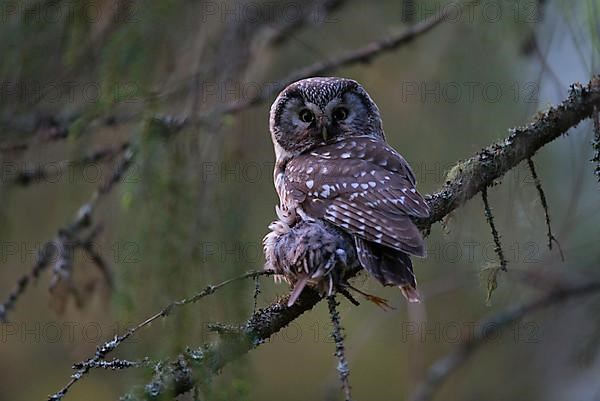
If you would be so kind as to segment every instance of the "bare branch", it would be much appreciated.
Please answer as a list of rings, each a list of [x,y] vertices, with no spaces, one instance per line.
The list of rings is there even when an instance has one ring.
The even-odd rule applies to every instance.
[[[475,195],[522,161],[536,153],[541,147],[562,135],[583,120],[591,116],[594,105],[600,105],[600,81],[595,79],[586,86],[573,85],[569,97],[561,104],[537,115],[533,122],[524,127],[513,129],[510,136],[505,140],[490,146],[455,167],[441,190],[427,197],[432,213],[429,218],[416,220],[421,227],[427,230],[446,215],[462,205]],[[195,350],[189,350],[171,363],[157,367],[159,373],[150,384],[127,395],[124,399],[133,401],[153,399],[157,394],[150,395],[145,391],[149,389],[169,394],[182,394],[193,389],[195,383],[199,377],[203,378],[219,372],[224,366],[262,343],[305,312],[311,309],[322,299],[317,292],[307,287],[293,306],[287,308],[287,297],[277,300],[265,309],[259,309],[243,326],[242,334],[238,336],[227,336],[217,343],[204,345]],[[560,299],[570,291],[553,293],[553,298]],[[348,278],[356,275],[360,269],[354,269],[349,273]],[[582,289],[571,291],[587,293],[593,290]]]
[[[15,173],[10,182],[16,185],[25,186],[45,181],[51,182],[63,170],[67,168],[82,168],[96,163],[112,161],[117,156],[129,148],[129,143],[125,142],[117,146],[112,145],[98,149],[87,155],[77,160],[64,160],[54,164],[52,169],[40,167],[30,168],[26,167]]]
[[[149,325],[158,319],[168,316],[173,310],[182,306],[197,302],[201,299],[213,294],[217,291],[229,285],[234,282],[249,278],[253,278],[264,275],[270,275],[274,273],[267,271],[249,271],[237,277],[229,279],[215,285],[210,285],[201,291],[187,298],[172,302],[160,311],[142,321],[137,325],[127,331],[122,335],[117,335],[97,348],[95,355],[85,361],[80,362],[73,365],[76,370],[71,377],[71,380],[60,390],[48,398],[49,401],[59,401],[65,396],[72,386],[87,374],[91,368],[98,367],[105,367],[106,363],[104,360],[106,356],[122,344],[125,340],[134,335],[141,329]]]
[[[339,305],[335,299],[335,294],[327,297],[330,316],[333,326],[333,330],[331,335],[334,340],[336,348],[335,355],[338,359],[338,364],[337,368],[344,393],[345,401],[351,401],[351,387],[348,379],[350,371],[348,363],[345,355],[344,336],[343,337],[339,313],[337,310],[337,306]]]
[[[482,271],[488,273],[487,282],[487,302],[490,303],[493,292],[497,289],[497,279],[500,271],[507,271],[507,263],[500,240],[500,236],[495,226],[493,215],[488,199],[487,192],[487,187],[484,187],[481,193],[484,206],[484,210],[486,219],[490,228],[494,243],[494,250],[498,258],[498,263],[487,267]]]
[[[444,7],[444,11],[427,18],[422,21],[411,26],[402,32],[398,34],[372,42],[361,48],[349,51],[339,56],[328,61],[314,63],[299,70],[294,72],[287,77],[279,81],[270,88],[277,91],[298,80],[309,77],[324,75],[339,68],[358,63],[367,63],[371,61],[376,57],[380,56],[388,52],[396,50],[409,43],[428,32],[446,19],[452,7]],[[219,112],[226,113],[235,113],[252,106],[263,102],[272,96],[271,91],[262,91],[255,96],[237,101],[229,104],[223,107]]]
[[[468,360],[479,347],[500,330],[517,322],[532,313],[579,297],[594,294],[600,292],[600,282],[592,282],[550,292],[534,301],[526,304],[515,306],[481,321],[477,326],[478,328],[471,337],[454,351],[434,363],[429,369],[424,380],[413,393],[410,398],[411,401],[427,401],[431,400],[439,388],[451,373]]]
[[[37,254],[35,263],[34,264],[29,272],[21,276],[17,282],[14,289],[9,294],[4,302],[0,306],[0,323],[6,322],[7,313],[14,308],[16,303],[26,290],[29,283],[37,278],[41,272],[48,266],[52,253],[53,241],[47,241],[40,249]]]
[[[253,297],[254,302],[253,307],[253,313],[255,313],[257,309],[258,305],[258,299],[260,292],[261,294],[260,277],[256,276],[254,280],[255,280],[255,287]]]
[[[190,349],[168,364],[162,364],[155,366],[155,377],[151,382],[122,397],[123,400],[133,401],[148,400],[154,399],[160,394],[176,395],[185,393],[193,389],[194,383],[205,380],[211,376],[221,371],[224,366],[261,344],[269,338],[305,312],[313,308],[322,298],[317,292],[310,288],[306,288],[295,303],[291,307],[287,306],[288,296],[278,299],[265,309],[260,309],[241,327],[238,335],[231,335],[223,336],[219,342],[203,345],[195,349]]]
[[[431,208],[431,214],[429,218],[416,219],[417,224],[424,230],[430,229],[431,225],[442,220],[448,214],[463,204],[521,162],[532,156],[545,145],[566,133],[571,128],[576,126],[583,120],[591,117],[594,106],[600,105],[600,77],[594,77],[588,85],[573,84],[567,99],[560,104],[536,115],[533,121],[525,126],[511,129],[509,137],[497,143],[490,145],[470,158],[459,162],[449,172],[445,185],[437,192],[428,197],[428,202]]]
[[[109,361],[102,360],[98,361],[91,360],[74,364],[72,368],[79,370],[86,369],[88,370],[93,369],[120,370],[130,368],[136,368],[140,367],[149,366],[150,362],[148,359],[146,359],[139,361],[133,361],[120,359],[116,359],[116,358]]]
[[[504,255],[500,239],[500,236],[495,226],[493,215],[488,199],[487,194],[487,187],[481,191],[483,200],[486,219],[490,227],[495,246],[494,250],[498,257],[500,265],[501,270],[507,271],[507,261]]]
[[[229,79],[238,79],[251,61],[250,57],[256,42],[260,42],[257,47],[264,47],[281,44],[294,37],[294,32],[306,26],[321,24],[334,11],[342,6],[347,0],[312,0],[302,3],[301,18],[290,18],[284,13],[280,13],[274,18],[268,9],[273,6],[268,4],[257,14],[264,18],[244,18],[229,25],[223,34],[222,40],[231,45],[236,45],[236,50],[227,45],[220,48],[221,53],[212,64],[218,69],[218,74],[225,82]],[[143,113],[139,110],[124,114],[111,110],[109,115],[95,116],[95,110],[89,115],[89,110],[80,110],[72,113],[60,115],[48,115],[47,113],[31,112],[20,115],[0,116],[0,128],[9,131],[15,131],[21,134],[36,134],[29,141],[12,144],[0,144],[0,153],[12,153],[25,151],[36,145],[67,139],[74,125],[84,118],[88,130],[96,128],[118,125],[140,121]],[[177,89],[139,99],[155,103],[158,98],[164,99],[183,92],[191,92],[192,96],[197,96],[197,84],[203,77],[199,72],[185,78],[181,83],[173,85]],[[112,19],[95,40],[99,45],[109,38],[121,21]],[[115,15],[126,15],[130,1],[121,2]],[[221,110],[208,113],[202,123],[209,122],[221,115]],[[44,98],[38,96],[28,105],[29,109]],[[80,63],[68,71],[67,76],[76,72],[75,68],[86,67]],[[81,61],[89,62],[92,58],[81,57]],[[230,54],[236,54],[234,67]],[[222,75],[224,66],[228,69],[226,74]]]
[[[593,118],[594,140],[593,139],[594,156],[591,161],[595,164],[594,169],[594,173],[596,176],[598,181],[600,182],[600,115],[599,106],[594,106]]]
[[[444,7],[444,11],[411,26],[401,33],[374,41],[358,49],[352,50],[328,61],[315,63],[298,70],[269,87],[270,91],[264,90],[254,96],[231,102],[223,106],[202,114],[194,123],[198,126],[211,121],[223,114],[234,114],[270,99],[273,95],[272,91],[281,90],[286,86],[300,79],[312,76],[324,75],[339,68],[358,63],[368,63],[375,58],[388,52],[397,50],[410,43],[422,35],[430,31],[442,22],[447,19],[452,7]],[[77,117],[72,117],[68,123],[59,123],[53,118],[48,118],[51,124],[53,135],[47,135],[44,141],[63,139],[67,137],[69,127],[72,121],[76,121]],[[314,7],[322,7],[329,13],[339,6],[340,1],[322,1]],[[27,143],[18,144],[0,148],[2,152],[27,150],[31,144]],[[287,26],[275,27],[275,39],[289,34]],[[109,125],[121,123],[119,119],[112,117],[102,119],[99,125]],[[36,122],[32,130],[37,131],[41,123]],[[156,116],[156,119],[162,120],[169,117]],[[121,122],[129,122],[131,118],[123,118]],[[182,124],[187,124],[192,122],[186,119]],[[297,29],[299,25],[295,25],[289,28]],[[460,4],[460,2],[455,2],[451,4]],[[194,75],[191,79],[198,79]]]
[[[552,232],[551,223],[549,215],[547,200],[539,178],[536,171],[534,162],[531,157],[527,159],[528,166],[536,187],[545,216],[545,220],[547,228],[548,246],[549,250],[552,250],[552,246],[553,242],[557,245],[562,261],[564,262],[564,255],[561,247],[559,242],[554,236]]]
[[[6,121],[0,120],[0,128],[7,131],[16,131],[22,134],[36,134],[29,141],[12,144],[4,144],[0,145],[0,153],[17,153],[27,151],[33,146],[46,144],[52,142],[65,140],[69,135],[69,130],[71,127],[83,113],[71,115],[67,117],[63,117],[43,115],[36,113],[30,113],[20,116],[12,116]],[[107,127],[132,122],[131,116],[118,116],[110,115],[97,118],[88,128],[94,128]]]
[[[43,270],[48,266],[53,254],[58,253],[58,260],[55,265],[54,274],[51,284],[51,288],[64,278],[70,275],[70,258],[72,254],[72,244],[92,222],[92,215],[100,199],[111,191],[121,179],[133,162],[134,152],[129,148],[116,164],[110,177],[94,191],[89,201],[80,207],[74,220],[69,224],[57,230],[57,235],[55,239],[46,242],[37,256],[34,264],[30,272],[23,275],[18,281],[16,287],[8,296],[6,300],[0,306],[0,322],[6,321],[7,312],[14,308],[17,300],[25,291],[30,281],[36,279]],[[71,249],[60,252],[64,247],[68,247]]]

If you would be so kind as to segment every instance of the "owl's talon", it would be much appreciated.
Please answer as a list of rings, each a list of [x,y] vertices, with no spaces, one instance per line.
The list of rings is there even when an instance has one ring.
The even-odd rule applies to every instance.
[[[367,300],[373,303],[385,311],[391,310],[395,310],[396,308],[390,305],[387,299],[370,294],[367,293],[354,287],[349,284],[346,284],[347,287],[360,294]]]
[[[280,205],[276,205],[275,209],[279,220],[288,227],[288,229],[296,223],[296,214],[288,210],[284,210]]]
[[[286,223],[284,221],[278,220],[277,221],[273,221],[268,227],[270,230],[274,232],[277,236],[285,234],[289,232],[290,230],[290,226]]]
[[[380,297],[369,294],[364,294],[365,298],[369,301],[372,302],[379,307],[384,311],[395,310],[396,308],[392,306],[388,303],[388,300]]]

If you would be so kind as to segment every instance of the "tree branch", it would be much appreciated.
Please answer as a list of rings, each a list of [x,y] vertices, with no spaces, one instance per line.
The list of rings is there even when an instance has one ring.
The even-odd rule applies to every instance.
[[[90,201],[81,206],[75,220],[69,225],[56,231],[66,233],[70,239],[76,238],[80,231],[90,226],[90,218],[100,197],[111,191],[134,162],[135,154],[134,139],[122,143],[119,147],[102,149],[91,154],[78,161],[64,161],[57,164],[62,167],[80,163],[84,165],[112,158],[117,154],[125,153],[117,163],[113,174],[106,183],[98,188],[93,194]],[[303,12],[303,19],[292,20],[282,17],[274,21],[265,20],[257,21],[244,20],[239,24],[232,24],[226,34],[231,43],[241,43],[244,49],[251,47],[250,42],[256,38],[260,29],[270,27],[273,40],[283,41],[283,37],[289,37],[292,31],[312,22],[318,22],[313,14],[320,13],[323,18],[343,4],[346,0],[313,0]],[[0,153],[7,152],[26,151],[33,145],[67,139],[70,127],[81,115],[72,115],[65,121],[53,116],[40,116],[35,112],[21,118],[10,118],[10,124],[17,123],[17,127],[10,125],[6,128],[32,132],[43,130],[44,134],[33,138],[33,141],[0,147]],[[51,254],[47,249],[51,250],[56,245],[63,245],[59,235],[56,240],[50,240],[44,244],[29,272],[21,276],[13,289],[0,304],[0,322],[6,321],[8,311],[14,309],[16,303],[26,290],[30,282],[36,279],[42,271],[48,267]],[[190,119],[182,119],[171,116],[154,116],[141,121],[144,126],[144,131],[168,137],[177,133],[189,126]],[[50,179],[43,170],[15,171],[11,182],[23,185],[44,179]],[[238,52],[237,58],[241,59],[237,66],[228,70],[229,75],[224,81],[235,79],[247,68],[243,60],[249,61],[250,52],[245,50],[243,58]],[[129,117],[118,121],[116,116],[105,116],[97,120],[100,126],[131,122]],[[226,64],[225,60],[230,56],[231,49],[224,49],[223,59],[214,64],[219,65]],[[203,121],[213,121],[221,115],[221,110],[216,110]],[[92,259],[102,269],[101,261],[89,248],[84,247],[85,252],[92,253]],[[0,125],[5,123],[0,120]]]
[[[134,335],[140,330],[158,319],[163,318],[171,314],[174,309],[190,304],[195,303],[204,298],[213,294],[224,287],[228,286],[232,283],[248,278],[253,278],[273,274],[272,272],[264,271],[249,271],[237,277],[232,278],[215,285],[209,285],[205,288],[192,296],[171,303],[158,312],[142,321],[122,335],[117,335],[97,348],[95,355],[84,361],[74,364],[73,367],[76,371],[72,375],[68,383],[60,390],[48,398],[48,401],[61,401],[73,385],[84,377],[92,368],[101,367],[105,368],[112,367],[117,363],[105,360],[106,356],[111,353],[130,337]],[[141,363],[131,363],[129,364],[120,364],[120,368],[139,366]]]
[[[583,296],[600,292],[600,281],[574,286],[570,288],[551,291],[533,302],[512,307],[479,322],[478,328],[471,337],[454,351],[436,361],[429,369],[424,380],[413,393],[410,398],[411,401],[427,401],[431,400],[446,378],[461,365],[489,338],[504,328],[517,322],[526,316],[539,310]]]
[[[212,121],[215,117],[224,114],[234,114],[270,99],[273,95],[272,91],[278,91],[298,80],[309,77],[323,75],[340,68],[359,63],[367,63],[388,52],[397,50],[410,43],[431,30],[447,19],[453,7],[444,7],[444,11],[429,17],[418,23],[412,25],[398,34],[376,40],[360,48],[349,51],[327,61],[314,63],[298,70],[270,86],[268,90],[261,91],[254,96],[231,102],[202,114],[193,123],[197,125]],[[48,118],[52,123],[53,128],[57,133],[47,136],[49,140],[59,140],[66,139],[71,123],[77,120],[77,116],[72,116],[68,122],[61,124],[53,117]],[[29,149],[30,143],[21,143],[14,145],[1,147],[0,152],[17,151]],[[322,7],[326,12],[330,12],[339,6],[339,1],[318,2],[317,6]],[[276,27],[275,38],[289,34],[286,27]],[[119,120],[114,117],[102,119],[101,125],[118,124]],[[28,131],[36,131],[41,123],[36,122]],[[157,120],[162,120],[169,117],[156,116]],[[123,118],[123,122],[129,122],[131,118]],[[184,124],[192,123],[192,121],[186,120]],[[450,4],[460,5],[459,1]],[[297,24],[290,28],[298,29]],[[302,20],[304,24],[307,20]]]
[[[204,381],[208,378],[220,372],[227,364],[261,344],[304,313],[314,307],[322,298],[316,291],[310,288],[306,288],[298,299],[291,307],[287,306],[288,296],[276,300],[265,309],[259,309],[241,328],[238,335],[228,335],[222,336],[219,342],[203,345],[195,349],[189,349],[172,362],[155,366],[155,375],[153,380],[145,386],[137,388],[132,392],[121,398],[125,401],[155,400],[159,395],[167,394],[173,396],[185,393],[193,389],[196,383]]]
[[[431,217],[417,220],[420,227],[428,231],[433,224],[463,204],[521,162],[534,154],[542,147],[565,133],[584,119],[589,118],[595,105],[600,105],[600,79],[594,78],[587,86],[573,84],[568,98],[559,105],[537,115],[531,123],[524,127],[512,129],[509,138],[490,146],[468,159],[460,162],[453,168],[441,190],[427,197],[432,212]],[[189,350],[170,363],[157,366],[154,380],[149,384],[125,396],[125,401],[154,400],[159,393],[180,394],[190,391],[199,380],[220,372],[224,366],[261,344],[301,315],[315,306],[322,298],[317,292],[307,287],[295,304],[288,308],[286,296],[277,300],[265,309],[258,310],[244,325],[239,336],[225,336],[219,343],[207,344],[195,350]],[[550,304],[559,302],[576,295],[583,295],[600,290],[600,282],[555,292],[534,303],[511,310],[498,318],[501,322],[506,321],[510,324],[525,314]],[[355,276],[360,269],[353,269],[347,277]]]
[[[51,182],[62,174],[63,170],[71,168],[81,168],[98,163],[107,162],[111,161],[116,157],[129,148],[129,142],[125,142],[118,145],[110,145],[96,150],[78,159],[70,160],[65,160],[44,166],[25,167],[13,172],[8,170],[6,175],[10,184],[22,186],[26,186],[43,182]]]
[[[85,229],[91,226],[92,222],[92,215],[99,201],[103,196],[107,195],[122,178],[133,162],[134,150],[127,148],[124,154],[116,163],[112,172],[111,176],[96,189],[91,196],[89,201],[81,206],[72,222],[57,230],[57,234],[55,239],[47,241],[41,248],[36,257],[36,261],[29,272],[24,274],[18,281],[15,287],[9,294],[4,302],[0,304],[0,323],[6,321],[8,312],[13,309],[19,297],[26,291],[28,284],[32,281],[37,279],[43,270],[49,266],[53,254],[59,252],[67,243],[71,243],[79,237]],[[70,271],[64,270],[59,266],[55,266],[53,280],[54,285],[60,280],[68,277],[59,274],[70,275]],[[59,256],[59,260],[63,258]]]
[[[447,19],[449,12],[453,7],[444,7],[444,11],[429,17],[420,22],[413,25],[398,34],[377,40],[370,43],[361,48],[349,51],[327,61],[319,62],[312,64],[294,72],[287,77],[277,82],[269,89],[279,91],[294,82],[304,78],[323,75],[342,67],[358,63],[367,63],[387,52],[395,50],[411,42],[431,30],[442,22]],[[261,91],[255,96],[248,98],[239,100],[228,104],[220,110],[223,113],[236,113],[242,110],[262,102],[272,97],[271,91]],[[451,4],[459,4],[459,2],[455,2]]]
[[[600,105],[600,77],[594,77],[587,85],[575,84],[571,85],[569,97],[559,105],[537,114],[533,121],[525,126],[511,129],[509,137],[485,148],[470,158],[459,162],[452,168],[448,174],[446,183],[439,191],[427,197],[428,202],[431,208],[431,214],[429,218],[416,219],[417,224],[424,230],[429,230],[432,224],[440,221],[447,215],[488,186],[522,161],[533,156],[542,147],[565,133],[571,128],[576,126],[583,120],[591,117],[594,106]]]

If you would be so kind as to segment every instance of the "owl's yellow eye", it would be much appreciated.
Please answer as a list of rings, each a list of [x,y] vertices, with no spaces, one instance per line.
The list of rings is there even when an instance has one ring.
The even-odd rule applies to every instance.
[[[299,118],[302,119],[300,120],[306,123],[311,123],[314,119],[314,115],[310,110],[306,109],[302,109],[299,114]]]
[[[332,113],[332,116],[335,121],[341,121],[347,118],[348,112],[348,110],[347,109],[343,107],[339,107],[339,108],[334,109]]]

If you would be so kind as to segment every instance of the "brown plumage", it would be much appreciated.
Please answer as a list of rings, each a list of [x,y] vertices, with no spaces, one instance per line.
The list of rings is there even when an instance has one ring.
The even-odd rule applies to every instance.
[[[275,184],[280,200],[278,211],[279,221],[289,227],[303,221],[327,221],[354,239],[356,256],[363,267],[382,284],[399,286],[410,302],[419,301],[410,255],[425,256],[425,251],[422,236],[410,218],[429,216],[429,207],[417,190],[415,176],[405,159],[385,142],[378,109],[364,89],[354,81],[338,78],[315,78],[301,81],[285,89],[276,100],[271,110],[271,130],[276,152]],[[296,284],[296,291],[307,284],[319,285],[314,281],[291,276],[287,279]],[[305,241],[316,247],[320,239],[306,236]],[[325,278],[336,270],[326,269]]]

